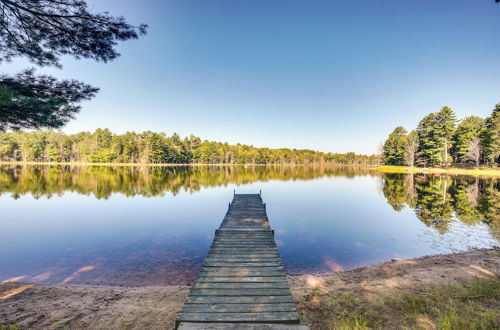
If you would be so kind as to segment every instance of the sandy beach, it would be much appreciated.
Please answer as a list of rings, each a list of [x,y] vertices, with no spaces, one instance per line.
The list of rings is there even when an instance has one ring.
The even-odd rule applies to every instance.
[[[0,283],[0,325],[14,325],[21,329],[58,329],[62,328],[77,329],[173,329],[176,314],[181,308],[189,290],[188,286],[149,287],[133,288],[52,284],[54,285],[24,283],[13,280]],[[317,292],[341,296],[345,292],[368,301],[372,301],[409,292],[420,292],[431,288],[450,284],[463,285],[474,279],[495,279],[500,273],[500,249],[478,250],[461,253],[423,257],[409,260],[397,259],[373,266],[324,275],[288,276],[293,296],[298,304],[299,311],[304,322],[311,323],[313,328],[317,328],[314,321],[315,302],[312,293]]]

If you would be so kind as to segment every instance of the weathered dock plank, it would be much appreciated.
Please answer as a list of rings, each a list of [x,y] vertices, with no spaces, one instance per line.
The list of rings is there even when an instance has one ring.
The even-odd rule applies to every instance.
[[[283,271],[280,269],[258,268],[248,269],[237,269],[219,268],[214,267],[202,270],[198,275],[199,278],[204,276],[211,277],[225,276],[238,277],[268,277],[279,276],[279,277],[283,276]]]
[[[225,283],[232,283],[236,282],[247,283],[260,283],[281,282],[285,282],[287,281],[286,277],[280,276],[273,276],[249,277],[227,276],[224,277],[220,276],[202,276],[198,278],[197,283],[216,283],[220,282]]]
[[[189,296],[186,301],[186,304],[234,304],[255,303],[259,304],[278,303],[294,303],[293,297],[289,296],[271,296],[235,296],[231,297],[225,296]]]
[[[263,296],[270,295],[290,295],[289,289],[190,289],[190,295],[195,296],[260,296],[265,295]]]
[[[214,283],[200,283],[198,282],[194,284],[193,288],[196,289],[285,289],[289,288],[288,283],[289,282],[284,281],[280,282],[276,282],[256,283],[247,283],[243,282],[235,283],[222,283],[218,282]]]
[[[186,312],[195,312],[206,313],[210,312],[225,313],[232,313],[237,312],[242,313],[279,312],[291,312],[296,311],[296,307],[294,303],[255,303],[247,304],[244,303],[240,304],[185,304],[183,311]]]
[[[250,324],[240,323],[203,323],[185,322],[181,322],[180,325],[179,330],[309,330],[309,327],[305,325],[293,324],[284,324],[254,323]]]
[[[295,310],[294,312],[270,312],[248,313],[218,313],[214,312],[208,313],[201,313],[197,312],[191,313],[185,312],[181,312],[178,318],[187,323],[186,319],[195,322],[269,322],[297,323],[291,320],[298,320],[298,314]]]
[[[266,208],[259,194],[236,194],[220,226],[217,230],[209,252],[196,281],[191,290],[183,308],[177,317],[177,325],[182,324],[187,330],[190,324],[200,326],[211,324],[256,324],[299,324],[299,317],[289,287],[274,238],[274,234],[267,217]]]

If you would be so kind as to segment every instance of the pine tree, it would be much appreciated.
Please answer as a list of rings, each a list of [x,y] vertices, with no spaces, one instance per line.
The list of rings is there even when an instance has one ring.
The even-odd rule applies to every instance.
[[[453,136],[452,141],[453,146],[451,151],[453,158],[456,163],[466,163],[469,159],[468,155],[471,144],[474,138],[480,136],[484,127],[484,121],[482,118],[475,116],[471,116],[464,119],[459,125]]]
[[[437,131],[436,127],[437,123],[435,113],[431,113],[423,118],[419,123],[417,127],[417,131],[418,135],[419,145],[417,153],[417,164],[423,166],[431,165],[435,165],[441,162],[441,147],[438,142],[438,138],[436,136]]]
[[[436,127],[437,131],[435,135],[438,140],[438,145],[441,146],[442,154],[442,161],[446,167],[449,163],[449,150],[452,146],[451,141],[454,133],[456,129],[456,124],[458,121],[455,114],[451,108],[445,105],[436,115]]]
[[[385,142],[383,147],[384,159],[384,163],[388,165],[404,165],[405,161],[404,157],[406,141],[406,137],[407,131],[403,127],[399,126],[394,129]]]
[[[484,163],[491,165],[498,165],[500,162],[500,103],[497,104],[490,117],[485,120],[485,129],[481,137],[482,147],[484,151]]]
[[[117,48],[118,42],[134,39],[146,33],[147,25],[132,26],[121,16],[113,16],[108,13],[92,13],[86,0],[0,0],[0,65],[17,57],[24,57],[40,67],[51,66],[61,68],[61,57],[67,55],[73,56],[77,59],[86,58],[104,62],[112,61],[119,56]],[[80,109],[80,103],[94,97],[99,89],[75,80],[59,80],[46,74],[37,76],[34,69],[28,69],[14,76],[0,75],[0,130],[17,129],[59,128],[75,116]]]

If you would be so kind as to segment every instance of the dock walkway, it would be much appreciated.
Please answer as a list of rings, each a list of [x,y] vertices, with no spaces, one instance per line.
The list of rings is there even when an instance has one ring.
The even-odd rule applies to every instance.
[[[285,329],[281,324],[299,324],[299,317],[289,287],[274,238],[274,233],[269,224],[265,205],[262,201],[260,194],[235,194],[221,225],[217,230],[211,247],[196,281],[191,290],[183,308],[177,318],[178,329],[219,329],[214,323],[227,325],[221,328],[230,328],[230,323],[234,326],[248,324],[260,324],[257,329]],[[301,329],[309,329],[305,326],[286,327],[286,328]]]

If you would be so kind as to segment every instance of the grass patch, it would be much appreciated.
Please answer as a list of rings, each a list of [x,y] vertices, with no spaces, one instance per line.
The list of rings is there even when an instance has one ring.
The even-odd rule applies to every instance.
[[[312,329],[384,329],[388,328],[407,329],[500,329],[500,311],[499,307],[500,295],[500,279],[486,280],[473,280],[463,286],[452,285],[443,287],[432,288],[421,292],[407,292],[387,298],[382,298],[369,300],[360,294],[355,294],[351,292],[335,293],[322,293],[314,292],[298,303],[302,321],[310,324]]]
[[[19,328],[14,325],[0,325],[0,330],[20,330]]]
[[[421,168],[417,167],[397,166],[391,166],[385,165],[381,166],[375,167],[375,169],[381,172],[386,173],[430,173],[441,174],[462,175],[485,176],[489,176],[500,177],[500,168],[472,168],[468,169],[464,168]]]

